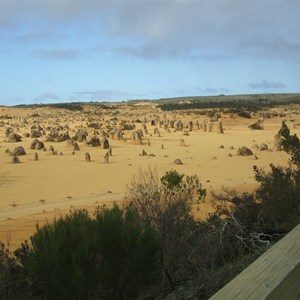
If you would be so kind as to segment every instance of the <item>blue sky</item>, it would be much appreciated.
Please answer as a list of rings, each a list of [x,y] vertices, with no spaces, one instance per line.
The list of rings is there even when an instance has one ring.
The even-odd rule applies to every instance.
[[[167,1],[91,1],[87,0],[49,1],[28,1],[0,0],[0,105],[14,105],[24,103],[66,102],[71,101],[120,101],[132,99],[152,99],[183,96],[258,93],[300,93],[300,0],[245,0],[233,1],[227,0],[191,1],[187,0]]]

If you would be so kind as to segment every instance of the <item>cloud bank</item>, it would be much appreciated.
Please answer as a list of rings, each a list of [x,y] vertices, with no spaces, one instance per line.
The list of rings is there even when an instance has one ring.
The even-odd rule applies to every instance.
[[[262,82],[257,82],[249,83],[249,87],[253,89],[278,89],[285,88],[285,84],[281,82],[272,82],[265,80],[260,81]]]
[[[40,50],[36,50],[33,52],[33,56],[40,59],[51,60],[72,60],[77,59],[80,55],[80,51],[76,49],[38,49]]]
[[[81,35],[84,41],[85,35],[90,32],[96,37],[94,43],[104,37],[114,40],[110,48],[112,53],[145,59],[176,58],[204,60],[208,59],[217,60],[226,60],[235,57],[254,59],[300,59],[300,1],[262,1],[258,0],[248,1],[137,1],[79,1],[16,2],[0,1],[0,34],[4,32],[6,37],[13,36],[16,28],[20,28],[18,38],[30,42],[48,37],[53,40],[66,36],[67,40],[75,34]],[[39,58],[60,59],[71,56],[76,57],[77,53],[59,53],[59,50],[52,50],[52,53],[37,52]],[[98,47],[106,47],[99,42]],[[121,45],[125,38],[127,43]]]
[[[52,92],[48,92],[44,93],[35,98],[35,102],[40,103],[46,102],[47,103],[56,102],[60,101],[60,100],[59,96]]]
[[[100,90],[92,91],[83,91],[75,92],[75,93],[71,95],[70,99],[74,101],[85,101],[83,100],[96,101],[121,99],[136,98],[141,96],[142,95],[138,93],[132,93],[124,91],[108,89],[98,89]]]

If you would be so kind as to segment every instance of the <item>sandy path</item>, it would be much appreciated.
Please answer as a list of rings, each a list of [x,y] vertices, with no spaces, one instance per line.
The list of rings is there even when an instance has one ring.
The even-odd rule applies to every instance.
[[[57,210],[66,211],[78,207],[78,208],[83,207],[100,206],[100,205],[112,202],[119,202],[124,198],[125,194],[123,193],[118,194],[107,194],[97,195],[87,198],[79,198],[75,200],[70,199],[61,201],[58,204],[57,202],[53,203],[43,203],[37,204],[39,203],[30,204],[2,209],[0,213],[0,222],[8,219],[14,219],[22,217],[28,215],[34,215],[42,213],[46,214],[45,213]]]

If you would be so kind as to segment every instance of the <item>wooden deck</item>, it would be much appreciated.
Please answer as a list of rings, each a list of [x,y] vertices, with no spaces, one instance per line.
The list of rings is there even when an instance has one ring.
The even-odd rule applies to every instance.
[[[262,299],[275,300],[279,299],[286,300],[300,300],[300,224],[287,235],[273,246],[230,282],[223,288],[210,298],[214,300],[220,299],[239,299],[243,300],[248,299],[253,299],[258,300]]]

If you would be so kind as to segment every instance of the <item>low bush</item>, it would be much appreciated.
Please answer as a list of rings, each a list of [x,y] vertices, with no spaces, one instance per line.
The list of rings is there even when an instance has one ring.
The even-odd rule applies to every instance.
[[[75,210],[63,218],[58,219],[41,227],[37,226],[37,231],[31,238],[29,243],[25,243],[15,253],[14,266],[19,266],[18,274],[21,274],[24,282],[29,282],[31,286],[26,289],[31,292],[32,299],[131,299],[137,297],[141,292],[146,293],[148,287],[153,285],[160,281],[160,266],[158,246],[154,230],[149,224],[140,221],[137,214],[133,208],[128,208],[125,212],[116,205],[111,209],[99,208],[95,213],[95,217],[91,218],[86,210]],[[0,277],[1,283],[8,294],[12,292],[6,280],[13,278],[5,274],[4,279]],[[1,255],[0,262],[6,264],[10,257]],[[8,299],[19,299],[12,296]],[[11,271],[11,266],[6,268]],[[1,254],[5,254],[2,249]]]

